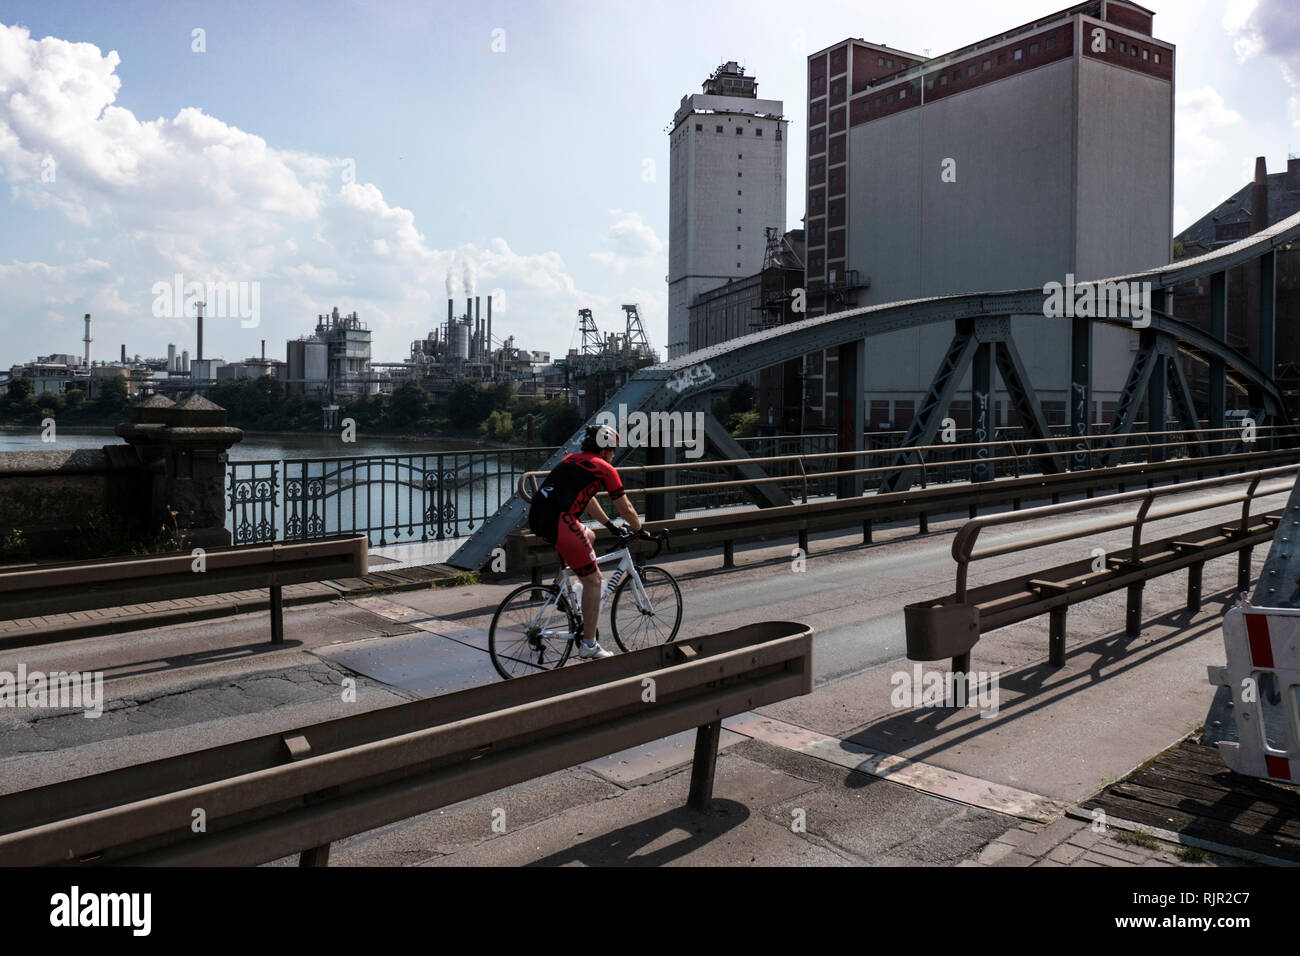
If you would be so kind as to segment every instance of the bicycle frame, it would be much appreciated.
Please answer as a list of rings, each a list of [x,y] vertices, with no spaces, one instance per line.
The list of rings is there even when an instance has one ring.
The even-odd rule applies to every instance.
[[[648,609],[651,614],[654,610],[637,570],[630,548],[625,547],[596,558],[597,565],[618,561],[618,566],[602,581],[602,592],[597,614],[602,613],[611,596],[626,576],[630,575],[637,605],[642,610]],[[553,581],[575,611],[581,612],[581,599],[575,584],[580,580],[570,567],[562,567]],[[540,636],[546,638],[574,639],[578,636],[568,632],[566,619],[564,631],[552,630],[543,624],[540,628]],[[548,625],[556,605],[555,601],[549,601],[538,612],[538,622],[544,618]]]

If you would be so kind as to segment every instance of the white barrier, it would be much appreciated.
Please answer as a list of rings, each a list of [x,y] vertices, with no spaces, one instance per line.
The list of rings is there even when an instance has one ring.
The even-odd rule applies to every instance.
[[[1227,666],[1208,668],[1210,682],[1230,688],[1239,741],[1219,741],[1218,747],[1221,758],[1235,773],[1300,784],[1300,609],[1255,607],[1243,601],[1228,611],[1222,624]]]

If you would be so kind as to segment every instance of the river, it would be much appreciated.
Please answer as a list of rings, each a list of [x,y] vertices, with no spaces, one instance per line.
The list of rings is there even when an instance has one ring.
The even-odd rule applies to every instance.
[[[349,457],[365,455],[405,455],[473,449],[481,450],[465,439],[434,440],[430,439],[412,440],[369,438],[359,434],[355,443],[344,444],[336,434],[246,434],[244,439],[229,450],[229,459],[233,461],[292,458]],[[0,429],[0,452],[70,450],[121,443],[111,428],[75,427],[58,428],[55,442],[44,443],[38,427],[17,429]]]

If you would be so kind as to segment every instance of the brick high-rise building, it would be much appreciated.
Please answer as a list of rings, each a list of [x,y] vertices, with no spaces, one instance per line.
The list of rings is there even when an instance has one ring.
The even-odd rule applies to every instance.
[[[806,239],[810,315],[925,296],[1038,287],[1072,274],[1080,281],[1124,274],[1169,262],[1171,252],[1174,46],[1152,37],[1153,12],[1126,0],[1091,0],[937,57],[927,58],[851,38],[810,56]],[[871,428],[885,421],[905,428],[952,335],[952,328],[936,326],[873,338],[867,345],[867,387]],[[1070,323],[1038,317],[1012,317],[1014,334],[1050,424],[1064,424],[1069,394]],[[1125,329],[1095,329],[1092,419],[1097,422],[1124,383],[1136,336]],[[827,354],[823,383],[810,372],[810,408],[837,407],[835,355]],[[1008,403],[1000,392],[998,422]]]

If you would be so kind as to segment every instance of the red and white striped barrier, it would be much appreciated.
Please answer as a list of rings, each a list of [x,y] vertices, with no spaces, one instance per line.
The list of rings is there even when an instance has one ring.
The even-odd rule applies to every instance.
[[[1224,617],[1223,633],[1227,662],[1226,667],[1209,667],[1210,682],[1231,688],[1238,741],[1219,741],[1219,753],[1229,768],[1241,774],[1300,784],[1300,609],[1262,608],[1243,603],[1230,609]],[[1272,711],[1268,728],[1265,723],[1265,709]]]

